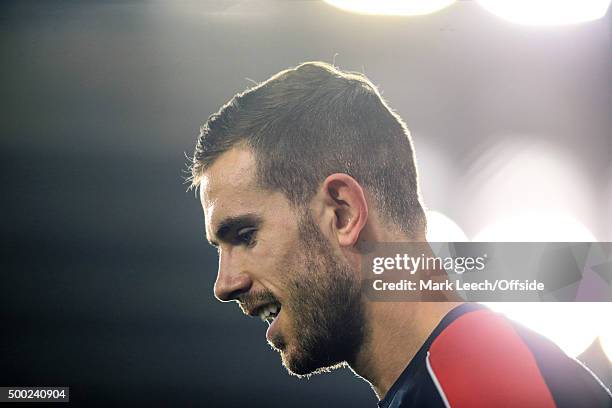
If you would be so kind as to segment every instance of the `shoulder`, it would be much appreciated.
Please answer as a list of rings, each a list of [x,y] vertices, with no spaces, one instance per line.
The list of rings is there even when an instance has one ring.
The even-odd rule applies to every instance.
[[[462,315],[452,322],[434,339],[429,348],[426,359],[427,370],[446,405],[454,407],[505,406],[540,407],[566,406],[562,388],[557,392],[556,388],[564,383],[580,381],[588,371],[578,363],[568,357],[550,341],[512,322],[503,316],[486,309],[480,309]],[[595,397],[606,403],[608,394],[591,374],[579,391],[590,395],[600,393]]]

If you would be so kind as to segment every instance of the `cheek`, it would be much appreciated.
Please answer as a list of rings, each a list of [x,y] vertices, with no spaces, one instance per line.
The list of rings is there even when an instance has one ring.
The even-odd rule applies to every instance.
[[[283,243],[281,246],[279,242],[272,243],[268,240],[260,240],[252,251],[253,259],[254,275],[255,279],[261,282],[266,288],[270,290],[282,301],[287,295],[286,293],[288,281],[296,267],[296,259],[295,246]]]

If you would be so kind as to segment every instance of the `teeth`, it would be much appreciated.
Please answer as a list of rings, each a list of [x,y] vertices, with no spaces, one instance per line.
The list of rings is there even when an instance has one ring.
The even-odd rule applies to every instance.
[[[272,304],[265,307],[260,311],[259,316],[262,321],[267,321],[272,319],[275,318],[278,313],[280,309],[280,307],[276,305]]]

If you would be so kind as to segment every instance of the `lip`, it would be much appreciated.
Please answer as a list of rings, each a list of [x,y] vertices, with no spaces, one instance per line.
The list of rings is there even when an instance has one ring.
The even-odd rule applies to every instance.
[[[269,326],[266,332],[266,340],[272,344],[272,340],[280,329],[279,326],[279,318],[280,320],[282,313],[283,315],[283,310],[281,307],[281,309],[277,315]]]
[[[259,305],[248,310],[246,314],[251,317],[259,317],[260,312],[265,308],[271,305],[273,305],[278,304],[280,307],[280,303],[276,302],[266,302],[268,303],[263,303]]]

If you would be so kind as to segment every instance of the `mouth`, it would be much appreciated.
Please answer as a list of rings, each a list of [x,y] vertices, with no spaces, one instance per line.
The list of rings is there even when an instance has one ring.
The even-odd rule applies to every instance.
[[[266,332],[266,338],[270,344],[274,347],[274,343],[279,344],[281,333],[281,329],[279,320],[282,320],[281,313],[282,307],[280,302],[271,294],[264,294],[262,295],[243,298],[239,305],[244,313],[252,317],[258,317],[264,322],[268,323],[268,328]]]
[[[253,315],[258,316],[262,321],[268,323],[270,326],[279,314],[281,310],[281,306],[280,303],[274,302],[275,303],[270,303],[263,305],[259,307],[254,311]]]

